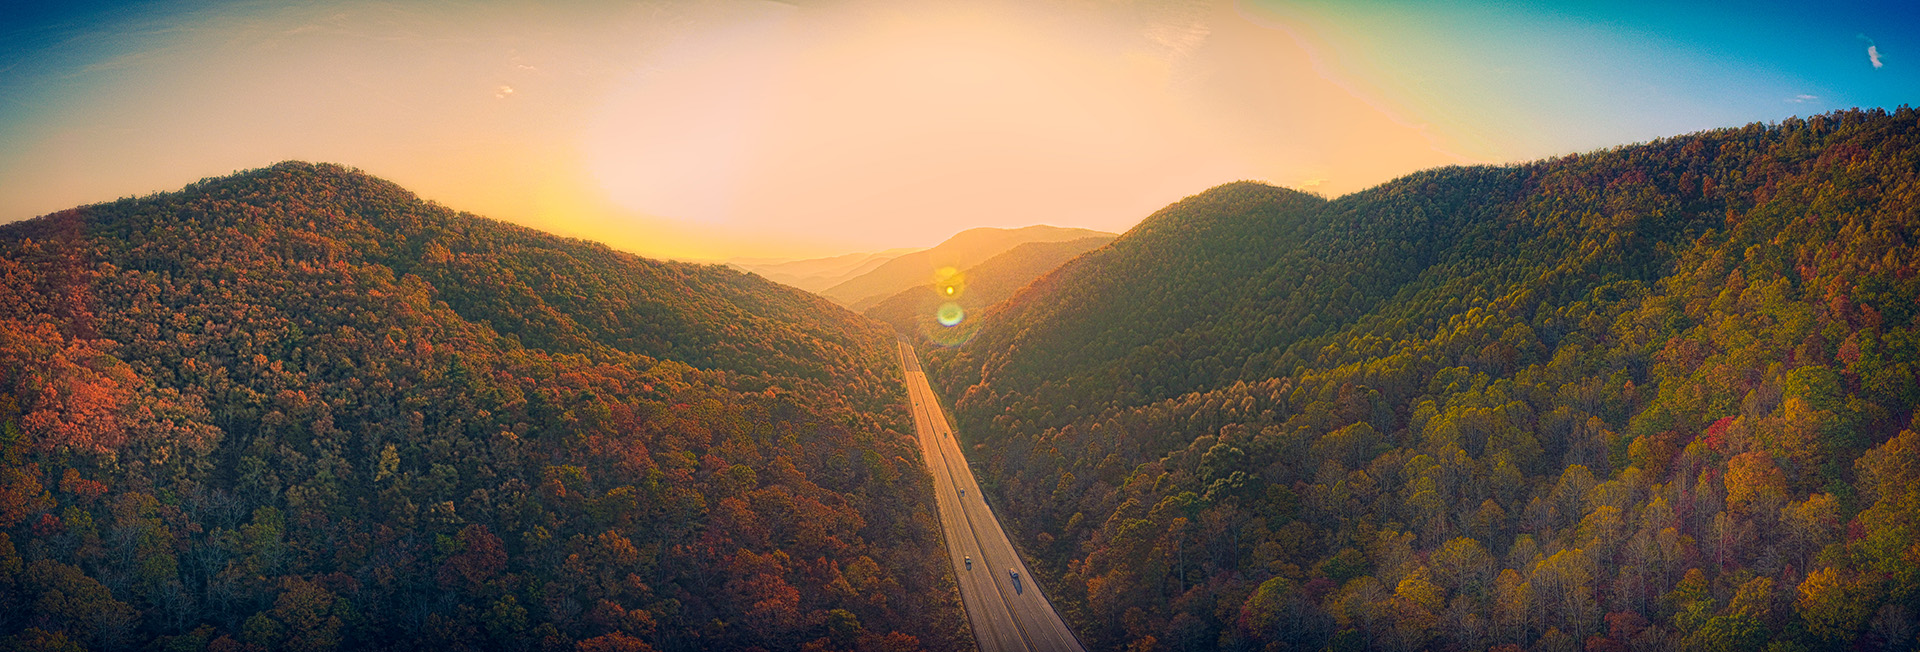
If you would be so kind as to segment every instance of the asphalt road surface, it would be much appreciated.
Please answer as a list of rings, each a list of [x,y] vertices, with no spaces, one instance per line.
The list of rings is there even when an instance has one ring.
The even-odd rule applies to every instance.
[[[983,498],[954,436],[911,346],[899,344],[918,440],[933,476],[940,517],[951,562],[954,566],[964,604],[975,637],[982,652],[1021,651],[1085,651],[1043,595]],[[971,569],[964,561],[971,557]]]

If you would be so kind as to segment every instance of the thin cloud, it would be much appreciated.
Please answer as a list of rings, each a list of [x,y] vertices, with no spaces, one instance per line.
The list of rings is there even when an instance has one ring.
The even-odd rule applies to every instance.
[[[1141,32],[1144,38],[1175,60],[1183,59],[1202,46],[1213,33],[1206,20],[1210,5],[1204,1],[1189,0],[1184,2],[1161,3],[1148,19]]]
[[[1863,34],[1858,34],[1857,39],[1867,44],[1867,52],[1870,63],[1874,69],[1878,69],[1883,68],[1882,54],[1877,49],[1877,45],[1874,40]]]
[[[89,64],[80,69],[80,73],[91,73],[124,70],[157,62],[168,48],[158,48],[154,49],[132,51],[107,59]]]
[[[1184,57],[1200,47],[1211,34],[1211,30],[1203,23],[1195,23],[1182,24],[1161,24],[1148,27],[1144,32],[1146,39],[1168,51],[1177,58]]]
[[[514,94],[516,90],[510,86],[502,85],[496,89],[495,97],[499,99],[505,99]]]
[[[1789,103],[1806,103],[1815,101],[1819,99],[1818,96],[1806,94],[1799,94],[1791,98],[1784,100]]]

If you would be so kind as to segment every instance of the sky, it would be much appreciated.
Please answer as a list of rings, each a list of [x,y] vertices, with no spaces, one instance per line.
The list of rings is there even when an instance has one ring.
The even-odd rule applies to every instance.
[[[1848,108],[1920,104],[1920,3],[1665,3],[1381,0],[1366,2],[1247,0],[819,0],[629,1],[177,0],[163,3],[69,0],[0,9],[0,223],[75,206],[179,188],[190,182],[292,159],[341,163],[393,181],[447,206],[652,256],[692,260],[813,256],[932,245],[967,227],[1045,224],[1123,231],[1162,206],[1221,183],[1250,179],[1337,197],[1431,166],[1514,162]]]

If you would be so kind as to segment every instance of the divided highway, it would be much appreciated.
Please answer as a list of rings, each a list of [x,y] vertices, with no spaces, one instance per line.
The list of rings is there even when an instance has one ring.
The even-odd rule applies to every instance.
[[[918,439],[934,480],[939,513],[950,559],[954,566],[963,601],[977,643],[983,652],[1018,651],[1085,651],[1042,593],[979,492],[979,488],[911,346],[901,342],[900,353]]]

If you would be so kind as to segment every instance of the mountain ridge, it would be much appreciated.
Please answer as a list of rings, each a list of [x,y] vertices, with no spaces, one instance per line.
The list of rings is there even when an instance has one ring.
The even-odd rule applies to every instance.
[[[1853,111],[1713,131],[1517,165],[1430,169],[1330,201],[1291,200],[1290,191],[1233,183],[1181,201],[1108,245],[1044,276],[984,317],[972,340],[924,356],[1011,527],[1034,545],[1031,564],[1091,648],[1139,644],[1236,649],[1384,648],[1710,649],[1829,649],[1909,641],[1920,557],[1920,478],[1893,461],[1920,454],[1915,360],[1920,358],[1920,252],[1920,115],[1908,109]],[[1178,246],[1185,237],[1244,241],[1237,250]]]

